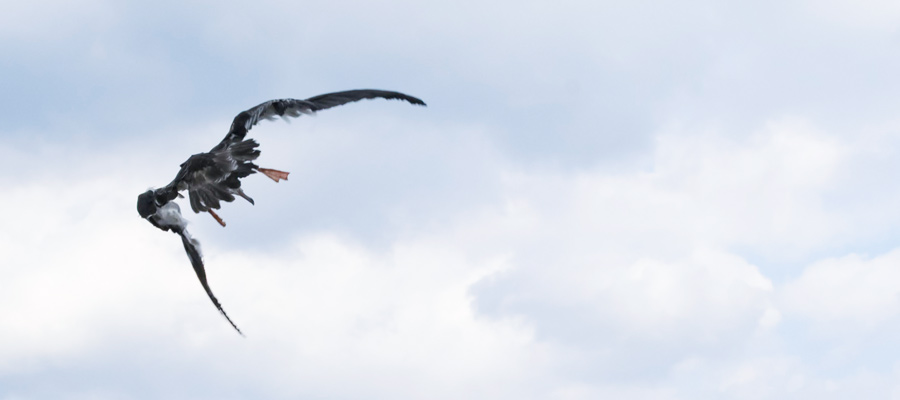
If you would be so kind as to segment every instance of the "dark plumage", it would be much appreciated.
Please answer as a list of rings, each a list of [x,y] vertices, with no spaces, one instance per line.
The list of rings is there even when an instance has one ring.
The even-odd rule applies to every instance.
[[[304,100],[290,99],[271,100],[238,114],[234,119],[230,129],[223,140],[208,152],[193,155],[184,162],[172,182],[161,188],[145,192],[138,196],[137,207],[139,214],[156,227],[164,231],[172,231],[180,236],[185,250],[204,289],[218,310],[239,333],[242,333],[227,315],[209,287],[197,240],[192,238],[186,229],[187,221],[181,216],[180,207],[172,201],[181,196],[180,192],[187,190],[191,208],[195,213],[208,212],[224,227],[224,223],[213,210],[219,210],[223,202],[233,202],[238,195],[253,204],[253,200],[242,191],[240,180],[259,171],[275,181],[286,179],[289,173],[260,167],[253,162],[260,156],[259,143],[252,139],[245,139],[247,132],[262,119],[296,117],[363,99],[381,98],[402,100],[417,105],[426,105],[422,100],[398,92],[364,89],[324,94]]]

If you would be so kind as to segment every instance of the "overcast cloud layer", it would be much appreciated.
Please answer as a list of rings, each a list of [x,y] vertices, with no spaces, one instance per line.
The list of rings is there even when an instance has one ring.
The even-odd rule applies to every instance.
[[[900,165],[900,7],[887,1],[677,2],[368,1],[216,3],[163,1],[145,5],[97,0],[76,2],[44,1],[5,4],[0,11],[0,157],[3,221],[0,225],[0,399],[595,399],[900,398],[900,242],[900,191],[893,178]],[[134,213],[136,194],[172,180],[180,162],[220,141],[236,113],[273,97],[300,97],[355,88],[393,89],[423,98],[427,109],[393,101],[364,101],[290,121],[263,122],[251,131],[263,150],[259,165],[293,172],[286,183],[253,176],[243,184],[257,205],[235,202],[222,208],[226,230],[206,215],[189,215],[191,230],[203,246],[211,287],[247,338],[235,334],[206,298],[175,235],[159,232]]]

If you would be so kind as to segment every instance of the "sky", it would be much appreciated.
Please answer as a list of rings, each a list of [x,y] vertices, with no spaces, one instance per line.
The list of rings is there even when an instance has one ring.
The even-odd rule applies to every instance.
[[[174,1],[140,2],[38,0],[0,5],[0,210],[0,400],[63,399],[793,399],[900,398],[900,190],[893,178],[900,167],[900,5],[887,1],[466,1]],[[260,166],[290,171],[290,180],[276,184],[258,174],[244,179],[244,189],[257,203],[226,203],[218,213],[229,225],[224,229],[208,216],[186,212],[192,234],[201,241],[211,288],[246,337],[237,335],[205,296],[175,235],[159,231],[136,215],[137,194],[170,182],[182,161],[219,143],[236,113],[273,98],[306,98],[323,93],[360,88],[394,89],[425,100],[425,109],[396,101],[366,100],[289,121],[261,122],[248,135],[261,143]]]

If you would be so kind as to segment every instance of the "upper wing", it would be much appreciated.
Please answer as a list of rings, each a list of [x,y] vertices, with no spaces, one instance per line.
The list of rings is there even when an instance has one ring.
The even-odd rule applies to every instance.
[[[330,93],[312,97],[306,100],[316,105],[316,110],[322,110],[365,99],[381,98],[395,100],[403,100],[415,105],[426,105],[422,100],[399,92],[368,89],[354,90]]]
[[[221,305],[213,294],[208,284],[205,270],[199,250],[197,248],[197,243],[195,239],[189,237],[187,233],[183,230],[177,232],[181,237],[185,250],[198,277],[204,289],[215,306],[237,332],[243,336],[243,334],[237,326],[233,323],[225,312]]]
[[[371,99],[378,98],[404,100],[412,104],[426,106],[422,100],[399,92],[370,89],[362,89],[331,93],[315,96],[305,100],[287,99],[270,100],[237,115],[234,119],[229,132],[223,140],[213,150],[223,147],[228,143],[242,140],[248,131],[262,119],[273,120],[276,116],[285,117],[297,117],[303,114],[311,114],[318,110],[322,110],[364,99]]]

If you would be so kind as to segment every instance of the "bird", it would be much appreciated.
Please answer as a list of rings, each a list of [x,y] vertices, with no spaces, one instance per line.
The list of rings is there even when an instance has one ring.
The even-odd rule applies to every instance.
[[[280,117],[286,121],[291,117],[314,114],[318,111],[365,99],[377,99],[401,100],[414,105],[427,106],[421,99],[398,92],[372,89],[359,89],[323,94],[303,100],[286,98],[267,101],[240,113],[235,117],[226,136],[209,151],[192,155],[182,164],[174,179],[167,185],[157,189],[150,189],[138,196],[137,209],[140,216],[162,231],[170,231],[180,236],[183,247],[204,290],[217,309],[234,329],[243,337],[242,332],[227,314],[210,288],[207,278],[199,243],[187,230],[187,222],[175,200],[184,197],[180,192],[187,191],[190,207],[194,213],[208,212],[223,228],[227,225],[214,210],[219,210],[223,202],[233,202],[238,196],[255,205],[255,201],[241,189],[241,179],[259,172],[276,182],[287,180],[289,172],[260,167],[253,162],[260,156],[259,144],[256,140],[245,138],[249,130],[262,120],[273,120]]]

